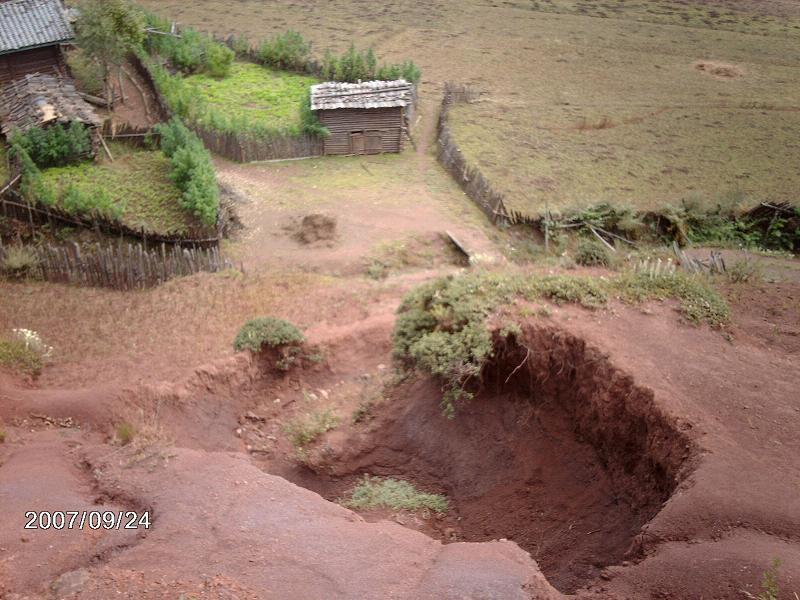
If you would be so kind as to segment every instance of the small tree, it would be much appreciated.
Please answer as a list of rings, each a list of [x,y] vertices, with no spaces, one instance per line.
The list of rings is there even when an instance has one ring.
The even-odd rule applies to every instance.
[[[116,68],[121,87],[121,67],[128,53],[141,45],[144,39],[144,16],[127,0],[83,0],[80,5],[80,16],[76,24],[76,38],[78,46],[103,67],[104,89],[109,109],[111,105],[112,93],[110,79],[112,69]]]

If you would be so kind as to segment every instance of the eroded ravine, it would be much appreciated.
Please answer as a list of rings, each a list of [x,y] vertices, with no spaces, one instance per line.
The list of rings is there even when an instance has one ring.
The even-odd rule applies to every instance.
[[[460,407],[455,420],[444,419],[440,410],[441,388],[431,380],[418,380],[396,388],[371,434],[344,441],[321,468],[316,482],[305,473],[297,482],[333,499],[342,492],[336,480],[350,482],[361,473],[404,478],[427,490],[444,492],[453,506],[447,519],[433,528],[446,541],[483,541],[507,537],[529,552],[553,585],[568,594],[597,579],[603,567],[640,557],[646,544],[641,527],[654,517],[688,470],[693,447],[685,434],[654,405],[652,391],[641,386],[580,339],[554,327],[528,327],[520,337],[496,338],[495,357],[484,369],[483,386],[474,399]]]

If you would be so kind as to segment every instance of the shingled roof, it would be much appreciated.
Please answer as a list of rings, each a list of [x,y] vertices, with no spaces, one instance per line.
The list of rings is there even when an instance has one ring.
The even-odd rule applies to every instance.
[[[60,0],[11,0],[4,2],[0,1],[0,54],[4,54],[66,41],[72,39],[74,35],[63,6]]]
[[[0,90],[0,118],[2,133],[7,136],[15,129],[23,131],[57,122],[64,123],[75,121],[92,126],[100,126],[102,121],[87,102],[79,95],[71,81],[54,75],[37,73],[26,75],[8,84]]]
[[[311,86],[311,110],[348,109],[353,108],[360,109],[394,107],[404,107],[412,102],[412,84],[402,79],[393,81],[371,81],[359,83],[351,83],[329,82]]]

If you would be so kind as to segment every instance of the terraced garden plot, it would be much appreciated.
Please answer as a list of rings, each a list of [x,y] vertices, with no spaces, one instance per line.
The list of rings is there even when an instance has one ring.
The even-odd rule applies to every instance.
[[[159,151],[140,150],[121,145],[113,145],[111,149],[115,162],[84,162],[80,164],[43,170],[45,182],[58,187],[60,194],[71,184],[88,193],[104,189],[122,208],[122,221],[129,226],[160,234],[180,234],[199,227],[199,223],[179,205],[180,193],[169,177],[170,161]]]
[[[318,81],[313,77],[273,70],[252,63],[234,62],[230,76],[223,79],[216,79],[203,74],[196,74],[184,78],[187,85],[205,101],[211,109],[219,112],[234,121],[293,132],[298,132],[301,124],[299,110],[301,100],[308,92],[310,86]]]

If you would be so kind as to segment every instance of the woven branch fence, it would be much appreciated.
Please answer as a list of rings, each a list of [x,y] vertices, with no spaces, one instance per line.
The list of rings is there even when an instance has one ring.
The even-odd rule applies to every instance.
[[[183,247],[216,247],[219,243],[219,237],[206,235],[201,231],[190,232],[187,236],[156,235],[143,229],[134,229],[114,219],[107,218],[101,215],[78,215],[66,212],[58,207],[51,207],[26,202],[11,185],[0,197],[0,215],[29,223],[32,227],[36,224],[43,224],[92,229],[98,232],[113,236],[134,238],[142,241],[143,245],[163,243]]]
[[[478,168],[469,164],[457,144],[448,123],[450,107],[455,104],[475,102],[478,98],[480,93],[468,86],[458,85],[448,82],[445,86],[445,91],[438,123],[437,155],[440,162],[467,194],[495,224],[510,224],[516,222],[506,209],[503,196],[493,188]]]
[[[221,257],[218,248],[184,248],[163,244],[147,250],[142,243],[122,243],[82,252],[77,243],[61,246],[51,245],[27,246],[36,256],[38,267],[37,275],[46,281],[52,282],[126,290],[142,289],[156,286],[173,278],[203,272],[215,272],[235,268],[232,262]],[[0,247],[0,265],[9,252],[9,247]]]

